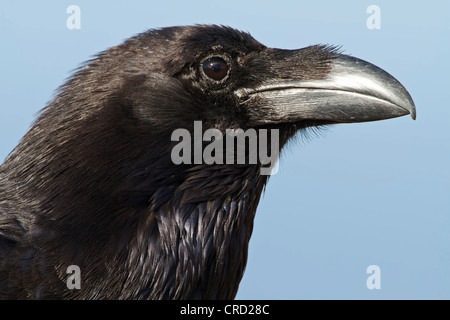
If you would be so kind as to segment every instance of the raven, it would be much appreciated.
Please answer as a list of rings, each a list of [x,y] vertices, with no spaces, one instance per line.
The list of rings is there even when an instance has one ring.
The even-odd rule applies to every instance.
[[[316,45],[296,50],[285,50],[266,47],[248,34],[226,26],[197,25],[149,30],[128,39],[121,44],[102,52],[79,68],[59,89],[52,101],[44,108],[30,129],[0,167],[0,299],[234,299],[246,265],[248,245],[259,200],[269,176],[261,174],[263,163],[211,163],[199,162],[173,163],[172,150],[177,145],[171,134],[181,127],[193,135],[194,123],[200,120],[204,129],[211,128],[224,132],[229,129],[257,129],[278,130],[280,150],[298,131],[332,124],[381,120],[410,114],[415,119],[415,104],[404,87],[388,73],[370,63],[341,53],[334,46]],[[70,288],[68,270],[75,265],[79,271],[80,288]]]

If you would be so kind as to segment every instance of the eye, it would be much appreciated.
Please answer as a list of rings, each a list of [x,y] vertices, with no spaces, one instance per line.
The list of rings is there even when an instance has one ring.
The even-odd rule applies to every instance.
[[[203,64],[202,68],[204,73],[210,78],[214,80],[218,81],[222,80],[228,75],[229,67],[226,61],[223,59],[219,57],[214,57],[207,59]]]

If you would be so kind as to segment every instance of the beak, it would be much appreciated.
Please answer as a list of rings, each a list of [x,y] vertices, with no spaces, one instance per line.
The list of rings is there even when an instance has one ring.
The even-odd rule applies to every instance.
[[[250,120],[255,125],[292,122],[296,122],[304,120],[318,120],[327,123],[344,123],[374,121],[403,116],[410,114],[414,120],[416,116],[415,105],[408,91],[392,76],[380,68],[363,60],[346,55],[332,53],[327,73],[318,79],[308,79],[304,75],[300,77],[295,75],[304,73],[299,63],[295,63],[297,49],[292,51],[292,57],[270,63],[277,63],[278,75],[283,74],[283,68],[287,76],[271,78],[267,78],[255,88],[239,89],[235,93],[243,104],[254,104],[259,106],[250,112]]]

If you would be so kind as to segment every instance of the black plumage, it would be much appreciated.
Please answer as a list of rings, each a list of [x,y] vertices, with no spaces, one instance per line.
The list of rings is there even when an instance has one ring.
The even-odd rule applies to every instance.
[[[414,104],[406,90],[386,72],[364,61],[340,54],[333,47],[313,46],[298,50],[268,49],[249,35],[228,27],[202,25],[186,27],[173,27],[145,32],[101,53],[83,66],[65,83],[0,168],[0,299],[28,299],[59,298],[74,299],[231,299],[235,296],[246,265],[248,245],[258,202],[269,176],[260,174],[261,164],[174,164],[170,153],[176,143],[170,139],[176,128],[185,128],[192,132],[194,121],[202,121],[203,128],[236,129],[262,128],[280,130],[280,148],[298,131],[306,128],[336,123],[378,120],[408,114],[415,116]],[[79,265],[82,278],[81,289],[67,289],[67,269],[70,265]]]

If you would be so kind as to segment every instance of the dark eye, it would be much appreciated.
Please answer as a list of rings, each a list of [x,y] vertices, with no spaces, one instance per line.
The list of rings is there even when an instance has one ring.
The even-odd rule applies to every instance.
[[[213,57],[208,59],[204,62],[202,67],[205,74],[210,78],[214,80],[219,81],[225,78],[228,74],[229,67],[226,61],[223,59],[219,57]]]

